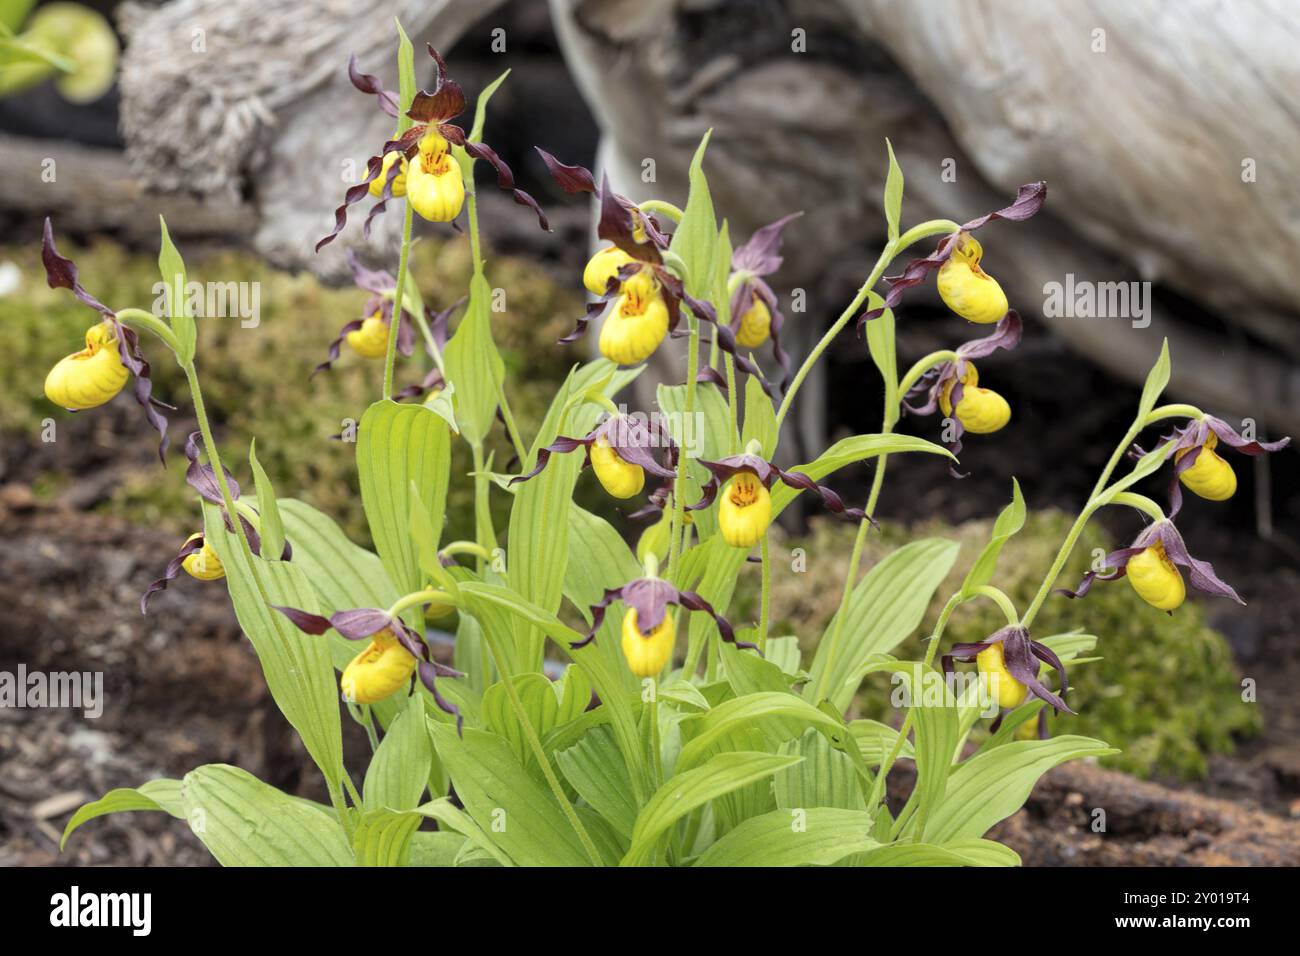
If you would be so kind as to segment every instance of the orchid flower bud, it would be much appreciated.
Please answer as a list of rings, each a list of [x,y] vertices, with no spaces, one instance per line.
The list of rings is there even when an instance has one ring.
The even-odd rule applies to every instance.
[[[438,132],[432,131],[421,140],[418,157],[408,168],[405,183],[407,198],[416,212],[427,220],[435,222],[450,222],[459,215],[465,199],[465,186],[460,167],[451,157],[447,140]]]
[[[388,325],[377,312],[365,319],[360,328],[346,333],[346,343],[361,357],[369,359],[378,359],[386,356],[389,331]]]
[[[56,404],[74,411],[85,410],[105,404],[117,395],[126,384],[129,374],[119,355],[117,339],[112,326],[107,323],[98,323],[87,330],[85,337],[86,349],[64,357],[49,371],[44,384],[45,395]]]
[[[721,489],[718,513],[719,532],[729,546],[748,549],[762,539],[772,520],[771,498],[769,490],[755,474],[743,471],[734,474]]]
[[[741,317],[739,327],[735,335],[737,345],[744,348],[751,349],[759,347],[769,339],[772,316],[767,304],[758,296],[754,296],[750,306]]]
[[[1217,436],[1210,430],[1192,465],[1179,473],[1179,479],[1185,487],[1204,499],[1215,501],[1223,501],[1233,497],[1237,487],[1237,479],[1232,466],[1214,450],[1218,442]],[[1174,461],[1179,461],[1193,449],[1185,449],[1176,453]]]
[[[661,672],[671,658],[675,642],[675,630],[673,612],[665,609],[662,621],[648,634],[642,633],[637,624],[637,610],[633,607],[626,611],[622,624],[622,651],[631,671],[639,678],[651,677]]]
[[[978,324],[990,324],[998,322],[1008,312],[1008,300],[999,283],[980,269],[982,248],[979,242],[967,233],[962,233],[954,242],[953,252],[938,270],[937,287],[943,302],[961,317]]]
[[[962,390],[956,409],[956,414],[965,430],[975,434],[987,434],[995,432],[1006,426],[1011,416],[1010,404],[1000,395],[992,390],[977,386],[978,374],[973,364],[967,362],[967,369],[961,380]],[[939,399],[940,408],[945,416],[951,416],[953,412],[951,396],[958,382],[955,378],[945,384]]]
[[[603,325],[599,337],[599,347],[604,356],[619,365],[633,365],[644,361],[656,350],[667,334],[670,316],[659,285],[652,272],[647,269],[643,269],[624,281],[621,291]]]
[[[372,704],[386,698],[404,686],[409,680],[417,665],[417,659],[400,644],[391,630],[385,629],[375,634],[368,646],[347,665],[341,677],[341,687],[344,699],[357,704]]]
[[[601,437],[590,445],[589,456],[592,467],[603,488],[613,497],[621,499],[630,498],[640,493],[645,484],[645,473],[643,468],[622,458],[606,438]]]
[[[1003,644],[994,643],[978,653],[976,659],[977,668],[988,688],[996,697],[997,703],[1001,708],[1010,709],[1017,707],[1024,701],[1028,690],[1027,686],[1015,678],[1006,666]]]
[[[384,155],[380,173],[369,185],[369,194],[376,198],[381,197],[388,179],[392,165],[400,159],[401,165],[392,185],[391,195],[395,197],[403,197],[406,193],[406,178],[408,170],[408,160],[398,151],[394,151]]]
[[[616,245],[610,245],[596,252],[587,263],[583,273],[583,284],[590,293],[597,296],[604,295],[610,280],[616,277],[622,267],[634,261],[630,255]]]
[[[205,581],[217,580],[225,577],[224,567],[219,557],[205,539],[201,549],[186,556],[182,562],[183,569],[194,578]],[[187,538],[186,544],[204,537],[201,533],[194,533]]]
[[[1160,610],[1172,611],[1182,605],[1186,595],[1185,586],[1181,574],[1161,543],[1157,541],[1129,559],[1127,565],[1127,577],[1134,589],[1147,603]]]

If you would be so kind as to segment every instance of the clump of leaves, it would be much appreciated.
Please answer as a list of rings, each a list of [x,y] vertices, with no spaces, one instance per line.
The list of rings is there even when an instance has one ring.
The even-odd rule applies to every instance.
[[[1171,616],[1154,614],[1126,582],[1095,589],[1084,604],[1053,596],[1038,617],[1038,630],[1050,634],[1081,628],[1098,637],[1097,661],[1071,669],[1071,702],[1080,713],[1051,717],[1052,733],[1073,733],[1125,742],[1121,753],[1101,758],[1102,764],[1141,776],[1201,777],[1208,771],[1208,756],[1233,751],[1235,739],[1257,735],[1263,723],[1258,705],[1241,700],[1240,678],[1224,637],[1208,625],[1202,605],[1192,600]],[[774,620],[774,633],[821,634],[839,603],[852,530],[818,518],[806,534],[789,538],[776,549],[774,560],[790,562],[802,555],[807,571],[774,579],[773,604],[783,610],[783,619]],[[1047,569],[1071,518],[1056,511],[1032,514],[1022,532],[1007,543],[999,567],[1002,587],[1019,606],[1029,601]],[[989,533],[990,521],[976,521],[954,527],[935,522],[911,530],[912,535],[939,536],[962,541],[962,550],[938,596],[960,583]],[[1003,624],[995,608],[976,603],[958,608],[947,628],[945,641],[977,641]],[[1086,571],[1096,549],[1108,552],[1113,544],[1103,530],[1090,524],[1061,579],[1076,580]],[[886,522],[880,535],[869,539],[862,564],[867,569],[910,537],[907,528]],[[756,572],[744,577],[735,597],[742,621],[758,615],[759,583]],[[864,717],[893,720],[879,686],[868,683],[857,701]],[[923,635],[928,634],[943,602],[936,596],[920,630],[895,653],[905,659],[923,654]]]

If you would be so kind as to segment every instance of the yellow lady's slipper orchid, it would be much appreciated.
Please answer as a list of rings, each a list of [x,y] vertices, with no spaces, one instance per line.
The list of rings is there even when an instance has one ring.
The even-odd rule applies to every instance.
[[[447,140],[439,132],[431,131],[420,143],[419,152],[407,169],[405,188],[408,200],[417,213],[427,220],[435,222],[450,222],[458,216],[464,203],[465,187],[460,166],[451,156]]]
[[[384,155],[380,173],[369,185],[369,194],[377,198],[382,196],[392,165],[400,159],[401,165],[392,185],[391,195],[395,197],[402,197],[406,195],[406,179],[409,166],[407,161],[400,152],[395,151]]]
[[[741,347],[752,349],[761,346],[769,337],[772,317],[769,308],[761,298],[754,296],[751,304],[741,317],[739,327],[736,333],[736,344]]]
[[[116,334],[111,325],[102,321],[88,329],[85,336],[86,349],[62,358],[48,373],[44,385],[45,395],[54,403],[71,410],[85,410],[105,404],[120,392],[129,378],[129,372],[120,359]]]
[[[1179,474],[1179,479],[1184,486],[1199,496],[1208,500],[1221,501],[1231,498],[1236,492],[1237,479],[1232,466],[1214,450],[1218,442],[1217,436],[1210,430],[1194,462]],[[1175,453],[1175,461],[1181,460],[1192,449],[1186,449]]]
[[[1015,740],[1030,741],[1040,739],[1043,735],[1040,731],[1041,720],[1028,720],[1017,727],[1014,733]]]
[[[388,324],[383,321],[378,312],[363,320],[361,328],[352,330],[346,334],[346,343],[361,357],[369,359],[378,359],[386,356],[389,331]]]
[[[719,530],[726,543],[733,547],[748,548],[760,541],[771,523],[772,513],[770,492],[757,475],[747,472],[738,472],[729,479],[721,490],[718,517]]]
[[[659,285],[651,270],[643,269],[625,281],[618,297],[603,324],[599,338],[599,347],[604,356],[619,365],[635,365],[650,357],[667,335],[670,316]]]
[[[611,245],[596,252],[587,263],[583,273],[583,284],[592,295],[604,295],[610,279],[615,278],[622,267],[634,261],[633,257],[617,246]]]
[[[675,630],[672,610],[665,610],[661,623],[648,634],[642,634],[637,625],[637,610],[629,607],[623,618],[621,647],[630,669],[639,678],[652,677],[661,672],[671,659],[675,641]]]
[[[371,704],[384,699],[398,690],[409,680],[417,665],[417,659],[400,644],[391,630],[384,630],[375,634],[368,646],[347,665],[341,677],[341,688],[345,700],[360,704]]]
[[[603,488],[613,497],[623,499],[630,498],[640,493],[645,484],[645,473],[643,468],[622,458],[606,438],[602,437],[592,443],[589,449],[590,462],[595,473]]]
[[[1005,662],[1003,643],[994,643],[978,653],[976,659],[977,669],[987,683],[987,687],[995,696],[999,706],[1008,709],[1017,707],[1024,701],[1028,690],[1027,686],[1015,678],[1007,668]]]
[[[215,551],[205,540],[201,549],[186,556],[182,562],[183,569],[194,578],[206,581],[218,580],[225,577],[224,567],[219,557]],[[186,544],[204,537],[201,533],[194,533],[187,539]]]
[[[986,434],[995,432],[1006,426],[1012,416],[1009,402],[995,391],[977,386],[978,374],[973,364],[967,362],[967,371],[961,378],[962,394],[956,409],[956,415],[965,430],[975,434]],[[958,381],[954,378],[945,383],[939,397],[940,408],[945,416],[952,416],[953,410],[950,397]]]
[[[937,287],[943,302],[956,313],[969,321],[980,324],[991,324],[1000,321],[1008,310],[1008,300],[999,283],[980,269],[983,248],[973,236],[963,233],[955,240],[952,254],[938,270]]]
[[[1158,541],[1129,559],[1127,565],[1127,577],[1134,589],[1147,603],[1160,610],[1169,611],[1175,610],[1184,602],[1186,593],[1183,579],[1175,564],[1169,557],[1162,543]]]

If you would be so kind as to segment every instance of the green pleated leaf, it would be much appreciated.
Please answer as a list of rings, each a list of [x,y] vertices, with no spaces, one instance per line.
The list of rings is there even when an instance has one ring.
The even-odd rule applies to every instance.
[[[888,170],[884,192],[883,203],[887,226],[887,235],[890,240],[898,239],[899,233],[899,226],[904,188],[904,177],[893,150],[890,141],[886,139],[888,158]]]
[[[365,806],[371,809],[412,810],[419,806],[429,779],[433,759],[432,744],[428,733],[424,698],[420,695],[405,697],[395,695],[404,708],[390,724],[366,771],[363,788]]]
[[[569,511],[569,534],[570,548],[563,588],[565,596],[584,613],[600,600],[605,589],[618,587],[640,576],[643,572],[640,564],[618,531],[606,520],[574,504]]]
[[[958,743],[961,737],[961,726],[957,700],[939,672],[918,662],[905,662],[893,664],[882,664],[872,669],[889,671],[905,681],[908,708],[913,720],[914,750],[913,756],[918,770],[914,793],[917,801],[918,840],[924,838],[925,822],[931,812],[943,801]]]
[[[397,121],[395,135],[399,136],[413,125],[413,121],[406,114],[411,106],[417,86],[417,80],[415,74],[413,45],[400,22],[394,19],[399,40],[398,57],[399,98],[401,107]]]
[[[170,779],[158,779],[146,783],[136,788],[118,788],[110,791],[98,800],[85,804],[76,811],[65,827],[60,844],[60,851],[64,849],[71,834],[83,824],[98,817],[113,813],[140,811],[144,810],[165,812],[176,818],[184,819],[184,809],[180,794],[181,781]]]
[[[1158,359],[1149,372],[1145,382],[1139,405],[1138,420],[1143,419],[1154,408],[1157,401],[1169,382],[1171,370],[1171,364],[1168,347],[1168,341],[1164,338]]]
[[[372,809],[364,812],[357,819],[352,839],[352,845],[357,865],[375,867],[400,867],[408,865],[411,839],[422,822],[423,817],[419,812],[384,809]]]
[[[597,726],[588,731],[574,746],[556,753],[556,762],[561,772],[580,797],[598,813],[624,840],[630,840],[637,815],[637,808],[632,796],[631,779],[611,729],[607,726]]]
[[[711,134],[711,129],[703,137],[695,153],[689,168],[689,188],[688,199],[681,222],[674,233],[670,245],[670,250],[680,256],[687,268],[686,289],[693,296],[706,299],[712,290],[712,265],[717,246],[718,226],[709,188],[702,164]]]
[[[181,366],[188,365],[193,359],[196,349],[197,331],[194,317],[189,314],[188,306],[186,266],[181,255],[172,242],[164,218],[159,216],[161,236],[159,259],[159,271],[167,292],[170,325],[178,343],[177,360]]]
[[[258,502],[258,511],[260,523],[259,532],[261,540],[261,556],[270,561],[279,560],[282,554],[286,537],[282,520],[273,486],[256,456],[255,438],[250,444],[249,461],[254,478]]]
[[[759,442],[763,456],[769,458],[774,454],[778,437],[778,432],[775,411],[772,400],[764,390],[760,379],[756,376],[746,376],[744,399],[744,421],[740,443],[740,447],[747,447],[750,441],[755,440]]]
[[[832,864],[852,854],[872,850],[880,845],[870,837],[872,818],[866,811],[823,807],[812,807],[805,809],[780,809],[746,820],[711,845],[695,862],[694,866],[715,867],[781,867]]]
[[[205,541],[215,549],[226,571],[225,579],[239,625],[255,648],[269,689],[278,707],[299,734],[305,746],[329,782],[337,788],[343,773],[339,696],[328,638],[304,634],[271,605],[294,607],[315,614],[327,614],[335,609],[323,607],[319,593],[298,562],[268,561],[247,554],[238,538],[225,530],[220,508],[204,503]]]
[[[431,722],[430,727],[437,750],[469,815],[493,844],[516,864],[528,866],[579,866],[590,865],[575,832],[551,792],[521,765],[505,740],[493,734],[466,728],[463,737],[458,736],[454,727]]]
[[[449,798],[441,797],[423,805],[416,809],[418,813],[435,821],[444,829],[452,830],[463,837],[467,845],[475,848],[484,855],[503,866],[514,866],[513,862],[482,829],[469,814],[454,805]]]
[[[542,474],[518,486],[510,516],[508,570],[511,587],[530,602],[547,611],[558,611],[561,602],[568,564],[571,554],[569,514],[574,490],[582,468],[583,454],[579,452],[553,455]],[[602,410],[594,404],[580,402],[544,422],[535,449],[551,442],[560,432],[571,437],[582,437],[595,427]],[[591,388],[609,397],[629,379],[612,372],[611,364],[591,363],[572,372],[560,395],[580,396]],[[512,636],[520,669],[540,670],[544,640],[540,630],[525,627]],[[536,449],[528,456],[535,463]]]
[[[805,729],[812,727],[832,737],[847,737],[847,731],[843,724],[798,696],[781,692],[759,692],[735,698],[719,704],[707,712],[686,718],[682,723],[684,737],[690,738],[680,752],[677,765],[679,772],[701,765],[716,749],[728,747],[731,735],[738,731],[745,733],[758,732],[774,744],[802,735]]]
[[[834,472],[853,463],[880,456],[909,452],[919,452],[943,455],[956,460],[947,449],[923,439],[908,436],[889,434],[869,434],[849,437],[839,441],[812,462],[797,466],[793,469],[819,481]],[[771,492],[773,515],[778,515],[800,492],[781,483],[776,483]]]
[[[540,738],[582,715],[591,700],[591,686],[581,668],[570,668],[561,682],[553,682],[541,673],[527,673],[515,675],[512,681],[525,713]],[[485,729],[497,734],[508,741],[521,764],[527,767],[536,766],[536,759],[530,748],[522,726],[512,706],[503,679],[487,689],[482,698],[481,718]]]
[[[841,710],[847,709],[856,691],[861,667],[873,655],[888,654],[918,627],[933,594],[952,566],[959,549],[958,543],[932,538],[909,543],[890,554],[869,571],[855,587],[846,608],[844,624],[837,629],[838,613],[829,623],[814,657],[804,695],[810,701],[830,700]]]
[[[966,575],[960,594],[963,600],[973,596],[976,589],[987,584],[992,580],[1000,553],[1006,542],[1023,528],[1026,516],[1026,509],[1018,481],[1013,478],[1013,495],[1011,503],[1004,508],[996,520],[989,541]]]
[[[873,361],[881,374],[884,386],[884,422],[891,428],[900,418],[900,397],[898,393],[899,378],[897,368],[897,355],[895,339],[895,320],[892,310],[884,307],[884,300],[875,291],[868,291],[866,306],[868,311],[883,307],[883,313],[866,324],[865,335]]]
[[[361,419],[357,447],[357,461],[362,501],[376,549],[395,588],[403,594],[418,590],[426,585],[411,532],[412,482],[418,492],[418,503],[427,511],[433,526],[432,534],[436,542],[442,531],[450,472],[450,437],[448,424],[435,413],[419,405],[402,405],[386,400],[371,404]]]
[[[943,843],[980,838],[994,825],[1012,814],[1024,804],[1037,780],[1050,769],[1069,760],[1103,756],[1118,752],[1101,741],[1076,735],[1066,735],[1042,741],[1018,741],[975,755],[952,770],[944,800],[929,814],[926,832],[930,842]]]
[[[879,765],[894,746],[898,734],[897,730],[879,721],[867,719],[861,719],[850,722],[849,729],[865,762],[870,766]],[[902,758],[913,759],[914,754],[911,742],[905,740],[899,754]]]
[[[215,764],[198,768],[185,776],[182,787],[183,807],[192,830],[222,866],[351,866],[356,861],[342,827],[328,809],[284,793],[236,767]]]
[[[490,315],[492,291],[485,277],[479,273],[470,280],[468,304],[465,313],[443,352],[448,380],[455,385],[454,401],[456,417],[463,437],[473,445],[481,445],[492,427],[504,378],[504,364],[493,338]]]
[[[898,843],[872,850],[854,859],[855,866],[894,867],[970,866],[974,867],[1019,866],[1021,862],[1017,853],[1009,848],[988,840],[974,839],[949,842],[941,845],[921,843]]]
[[[645,865],[651,858],[659,838],[680,819],[715,799],[747,785],[767,778],[782,769],[799,762],[800,756],[735,751],[714,756],[701,766],[683,772],[679,771],[652,796],[639,812],[633,831],[631,845],[620,864],[627,866]]]
[[[280,499],[279,508],[286,534],[293,546],[292,562],[302,570],[320,596],[323,607],[329,611],[356,608],[388,608],[400,597],[378,555],[353,543],[330,517],[301,501],[294,499]],[[331,630],[328,634],[330,653],[335,669],[341,671],[360,650],[357,642],[349,641]],[[370,706],[382,725],[387,727],[402,705],[403,697],[394,696]],[[404,611],[402,618],[417,631],[423,627],[422,611],[417,607]]]
[[[409,851],[406,867],[453,867],[467,845],[467,838],[458,833],[445,831],[438,832],[417,832],[412,835],[409,842]]]
[[[845,754],[834,749],[824,735],[815,731],[806,731],[803,736],[783,745],[782,752],[803,756],[803,761],[799,764],[781,771],[774,778],[774,789],[777,806],[783,810],[830,807],[851,811],[865,811],[865,802],[853,763]],[[869,824],[863,828],[864,834],[871,831]]]

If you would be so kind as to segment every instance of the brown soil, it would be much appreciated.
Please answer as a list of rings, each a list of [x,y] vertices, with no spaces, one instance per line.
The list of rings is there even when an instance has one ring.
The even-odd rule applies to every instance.
[[[211,860],[185,827],[166,817],[144,813],[100,818],[76,833],[65,854],[58,853],[58,834],[75,807],[115,787],[135,785],[157,776],[178,776],[204,762],[232,762],[289,791],[322,798],[311,762],[271,702],[252,651],[237,630],[223,587],[183,578],[158,598],[148,619],[139,616],[138,595],[175,547],[175,536],[80,512],[36,504],[23,485],[0,488],[0,605],[7,609],[0,637],[0,669],[97,670],[104,672],[106,702],[102,717],[93,721],[72,710],[0,710],[0,865],[205,864]],[[1273,708],[1280,731],[1233,758],[1216,759],[1209,781],[1174,789],[1083,764],[1061,767],[1043,780],[1025,808],[994,831],[1032,865],[1300,864],[1300,823],[1286,817],[1300,778],[1293,732],[1297,714]],[[356,759],[365,744],[358,728],[346,722],[349,753]],[[1106,809],[1107,832],[1091,831],[1091,809]],[[904,794],[911,782],[901,773],[890,788]]]

